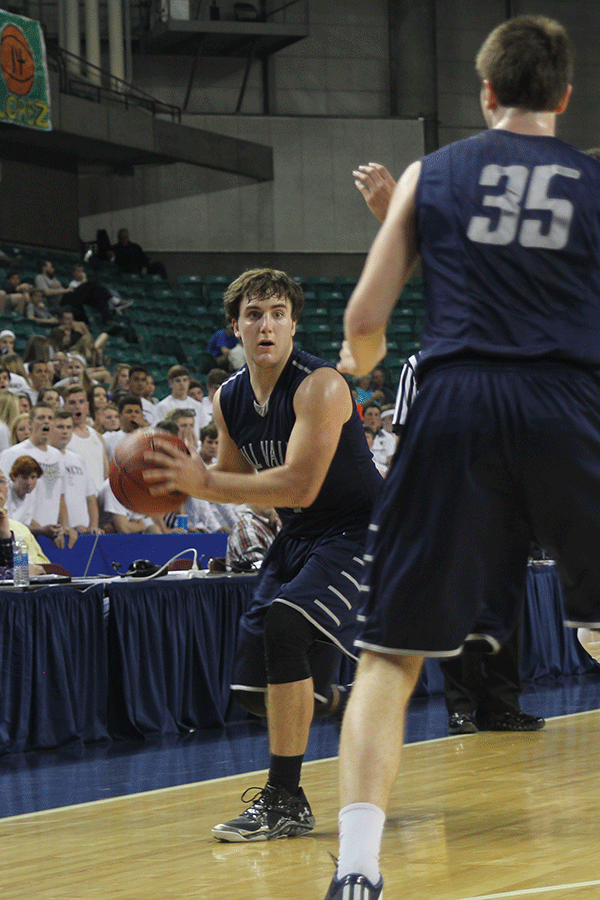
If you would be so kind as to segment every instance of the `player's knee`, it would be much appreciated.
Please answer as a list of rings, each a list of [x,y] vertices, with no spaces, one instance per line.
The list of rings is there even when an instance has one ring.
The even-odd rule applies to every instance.
[[[270,684],[288,683],[303,680],[311,676],[308,651],[315,638],[313,626],[301,613],[283,603],[274,602],[270,607],[265,620],[264,637],[267,679]]]
[[[585,628],[578,628],[577,635],[581,644],[590,656],[598,663],[600,663],[600,631],[596,630],[592,630]]]
[[[260,718],[266,717],[265,693],[261,691],[234,690],[232,692],[232,699],[247,711]]]

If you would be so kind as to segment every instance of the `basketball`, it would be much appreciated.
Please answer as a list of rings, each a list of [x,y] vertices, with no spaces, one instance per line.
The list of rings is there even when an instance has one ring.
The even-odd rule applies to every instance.
[[[13,25],[7,25],[3,30],[0,42],[0,64],[3,78],[9,91],[18,96],[24,96],[31,90],[35,77],[35,66],[33,54],[28,42],[21,30]]]
[[[160,515],[174,511],[187,499],[187,495],[180,492],[169,492],[153,496],[150,492],[150,487],[144,480],[143,471],[153,466],[144,459],[145,452],[157,449],[156,439],[172,444],[181,450],[190,453],[182,439],[168,432],[149,428],[145,428],[133,432],[119,443],[110,462],[109,473],[110,486],[117,500],[133,512],[142,515]]]

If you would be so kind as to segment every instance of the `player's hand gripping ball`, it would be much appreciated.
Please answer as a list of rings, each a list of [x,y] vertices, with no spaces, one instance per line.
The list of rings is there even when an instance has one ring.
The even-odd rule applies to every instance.
[[[161,442],[171,443],[183,452],[190,453],[184,442],[177,436],[165,431],[148,428],[133,431],[119,443],[110,462],[109,477],[111,489],[119,502],[135,513],[146,516],[161,515],[175,511],[188,498],[183,492],[173,491],[158,495],[150,493],[150,486],[144,481],[143,474],[144,470],[155,466],[144,459],[144,452],[161,449],[155,445],[157,437]]]

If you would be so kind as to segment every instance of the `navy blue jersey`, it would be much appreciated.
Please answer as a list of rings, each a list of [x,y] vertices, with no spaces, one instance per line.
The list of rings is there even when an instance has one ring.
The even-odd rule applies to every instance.
[[[293,406],[294,396],[301,382],[315,370],[329,364],[295,347],[265,406],[261,407],[256,403],[247,367],[240,369],[221,386],[220,400],[221,408],[230,436],[248,462],[257,470],[283,465],[290,435],[296,420]],[[367,444],[359,414],[354,406],[351,417],[343,426],[338,446],[322,487],[313,504],[305,508],[279,508],[278,513],[287,532],[302,537],[314,536],[366,529],[374,500],[382,482]]]
[[[422,159],[422,171],[416,194],[418,240],[423,261],[427,311],[422,337],[420,369],[440,358],[458,354],[471,354],[515,359],[554,358],[600,367],[600,163],[557,138],[521,135],[494,128],[475,137],[450,145]]]

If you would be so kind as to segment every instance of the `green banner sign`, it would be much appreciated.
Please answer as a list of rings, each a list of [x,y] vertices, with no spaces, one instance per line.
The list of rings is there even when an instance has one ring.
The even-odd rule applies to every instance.
[[[46,50],[42,31],[38,22],[0,10],[0,123],[5,122],[26,127],[47,131],[51,130],[50,109],[50,95],[46,59]]]

